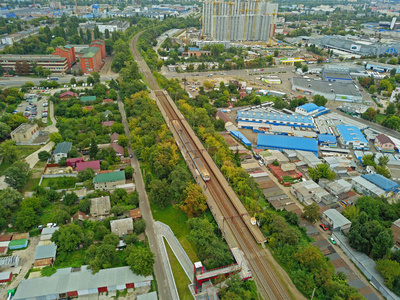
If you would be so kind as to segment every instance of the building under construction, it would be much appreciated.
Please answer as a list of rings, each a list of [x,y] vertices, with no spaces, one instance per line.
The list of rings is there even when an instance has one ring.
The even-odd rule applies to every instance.
[[[223,1],[218,1],[206,0],[203,4],[203,16],[202,21],[203,35],[218,41],[260,41],[269,42],[274,35],[275,31],[275,21],[278,10],[278,4],[268,2],[264,0],[249,0],[245,1],[241,0],[237,0],[233,2]]]

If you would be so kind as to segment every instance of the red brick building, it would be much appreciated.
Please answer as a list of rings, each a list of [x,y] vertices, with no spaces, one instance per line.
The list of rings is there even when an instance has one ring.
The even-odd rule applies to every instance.
[[[104,63],[103,62],[102,56],[100,48],[96,47],[90,47],[82,50],[82,51],[79,55],[80,61],[80,65],[83,72],[83,73],[90,74],[94,71],[100,71],[100,70]]]
[[[89,47],[96,47],[100,49],[101,53],[102,60],[103,59],[107,58],[106,57],[105,41],[103,40],[97,39],[92,41]]]
[[[58,55],[58,56],[67,58],[68,68],[71,68],[76,62],[75,50],[74,47],[70,46],[58,46],[55,50],[55,52],[51,54],[54,55]]]

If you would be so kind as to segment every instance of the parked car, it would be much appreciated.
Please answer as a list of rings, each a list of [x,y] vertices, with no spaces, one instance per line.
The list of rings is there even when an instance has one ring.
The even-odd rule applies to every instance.
[[[30,111],[32,109],[30,107],[26,107],[25,110],[26,111]]]
[[[47,223],[46,227],[47,225],[47,228],[53,228],[57,226],[57,224],[55,223]]]
[[[48,103],[46,101],[44,104],[43,102],[43,107],[47,107],[48,105]]]
[[[336,242],[334,238],[332,237],[330,237],[328,238],[331,243],[335,245],[336,245]]]
[[[328,230],[326,226],[322,223],[319,225],[324,231],[327,231]]]

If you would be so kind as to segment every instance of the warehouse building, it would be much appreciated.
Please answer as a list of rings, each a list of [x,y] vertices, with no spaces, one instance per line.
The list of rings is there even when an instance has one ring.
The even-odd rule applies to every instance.
[[[54,55],[11,55],[7,54],[5,55],[0,55],[0,64],[3,69],[6,73],[12,70],[17,73],[27,73],[33,74],[33,66],[41,66],[45,69],[49,70],[54,74],[65,74],[68,70],[68,62],[66,57],[62,57]]]
[[[366,174],[360,176],[385,191],[387,196],[390,193],[397,193],[400,191],[399,188],[399,184],[392,180],[387,178],[382,175],[378,174]]]
[[[368,196],[377,197],[386,195],[385,191],[380,188],[376,185],[367,180],[361,176],[357,176],[352,179],[352,185],[354,189],[358,192]]]
[[[257,139],[257,148],[261,149],[292,150],[297,150],[308,151],[313,153],[318,157],[318,142],[314,139],[288,136],[276,135],[262,134],[258,134]]]
[[[347,68],[333,67],[324,67],[322,71],[321,76],[322,80],[326,81],[341,82],[348,83],[348,82],[352,83],[352,79],[349,73],[349,69]]]
[[[342,124],[337,126],[336,127],[340,135],[339,137],[339,141],[342,145],[344,148],[361,149],[368,150],[369,148],[369,144],[368,142],[358,127],[352,125],[346,124]]]
[[[358,89],[353,82],[349,82],[325,81],[321,80],[309,79],[302,77],[294,77],[292,80],[292,90],[295,91],[301,92],[306,95],[312,95],[310,96],[319,95],[323,96],[327,99],[330,100],[348,102],[362,103],[362,95]]]
[[[322,217],[323,221],[327,222],[329,226],[332,231],[342,231],[346,232],[350,229],[352,222],[345,217],[339,212],[335,209],[329,209],[325,211],[324,211],[322,215]]]
[[[323,146],[333,147],[337,147],[337,141],[335,137],[331,134],[318,134],[318,145]]]
[[[315,127],[313,118],[309,116],[302,116],[271,112],[265,112],[253,110],[247,111],[238,111],[236,119],[239,128],[256,129],[265,127],[265,124],[280,125],[295,127],[313,128]]]
[[[275,19],[278,12],[278,4],[266,2],[265,0],[259,1],[252,0],[248,1],[243,1],[237,0],[230,2],[206,0],[203,4],[203,11],[202,24],[203,34],[210,37],[214,40],[221,41],[269,41],[275,35]]]
[[[32,279],[22,280],[13,298],[15,300],[42,299],[59,299],[104,293],[111,291],[130,289],[139,287],[150,286],[153,276],[143,276],[134,274],[128,266],[100,270],[97,274],[92,274],[92,270],[87,266],[83,266],[79,268],[70,268],[58,269],[56,273],[51,276]]]
[[[331,110],[322,106],[317,106],[316,104],[312,103],[307,103],[303,105],[296,108],[295,111],[297,113],[301,115],[307,116],[311,116],[316,117],[323,114],[327,113]]]

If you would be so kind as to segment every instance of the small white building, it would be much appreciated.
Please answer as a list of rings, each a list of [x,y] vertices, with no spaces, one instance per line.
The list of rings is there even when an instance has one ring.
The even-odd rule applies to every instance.
[[[347,232],[350,229],[352,222],[345,217],[339,212],[335,209],[329,209],[325,211],[324,211],[322,215],[323,220],[325,220],[328,224],[332,231],[343,231]]]

